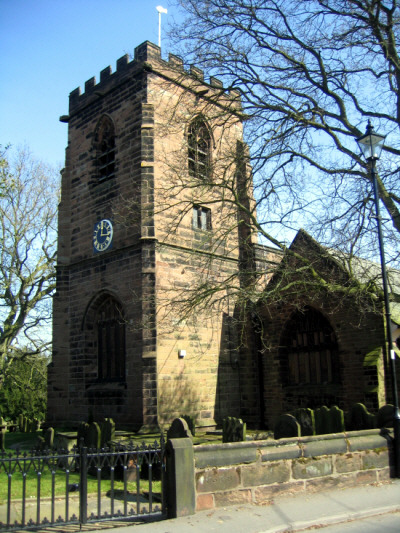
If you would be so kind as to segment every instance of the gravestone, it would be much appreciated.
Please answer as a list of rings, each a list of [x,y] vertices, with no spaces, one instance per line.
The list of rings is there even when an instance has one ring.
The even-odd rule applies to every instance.
[[[351,430],[357,430],[372,429],[376,427],[376,416],[368,411],[364,404],[360,403],[357,403],[352,406],[350,413],[350,422],[349,422]]]
[[[192,435],[188,426],[187,421],[182,418],[177,418],[173,420],[173,421],[167,433],[167,440],[181,438],[188,438],[192,439]]]
[[[329,410],[327,406],[323,406],[314,411],[315,419],[315,429],[317,435],[323,434],[327,434],[330,432],[329,423]]]
[[[223,443],[234,442],[240,442],[246,440],[246,424],[240,419],[233,417],[228,417],[223,420]]]
[[[384,428],[393,427],[394,407],[390,404],[386,404],[379,409],[377,417],[377,424],[379,428]]]
[[[55,433],[54,428],[50,427],[46,430],[46,431],[44,435],[44,444],[46,448],[51,449],[53,448],[54,444],[54,435]]]
[[[187,422],[188,426],[189,429],[193,437],[194,435],[195,437],[195,419],[193,416],[189,415],[181,415],[180,419],[181,418],[183,419]]]
[[[87,444],[88,448],[96,449],[100,449],[101,447],[101,431],[98,423],[94,422],[92,422],[89,426],[87,430]]]
[[[105,445],[110,446],[115,439],[115,423],[112,418],[107,418],[100,424],[101,434],[101,446]]]
[[[315,419],[314,410],[307,408],[299,408],[293,413],[297,421],[300,425],[301,429],[301,436],[310,436],[315,435]]]
[[[301,429],[299,424],[294,416],[289,414],[285,414],[280,416],[274,428],[274,439],[278,440],[279,439],[284,438],[301,437]]]
[[[329,411],[328,420],[328,433],[339,433],[345,431],[344,414],[343,410],[342,410],[337,406],[332,406]]]

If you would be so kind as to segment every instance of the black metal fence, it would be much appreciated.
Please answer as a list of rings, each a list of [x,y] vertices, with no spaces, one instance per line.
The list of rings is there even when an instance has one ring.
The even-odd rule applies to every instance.
[[[164,451],[164,442],[162,438],[160,442],[152,445],[116,445],[109,448],[94,450],[81,446],[68,451],[34,450],[28,453],[0,454],[0,531],[9,531],[66,523],[82,524],[107,520],[116,520],[163,516],[165,512],[162,487],[165,474]]]

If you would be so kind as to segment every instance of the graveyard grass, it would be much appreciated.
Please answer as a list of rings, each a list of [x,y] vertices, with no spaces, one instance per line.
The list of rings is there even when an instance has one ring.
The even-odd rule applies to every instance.
[[[17,448],[19,449],[19,454],[29,456],[29,450],[33,449],[41,432],[33,433],[21,433],[7,433],[6,440],[6,448],[3,457],[11,455],[15,456]],[[67,481],[65,472],[57,472],[54,476],[54,490],[55,496],[65,496],[67,489],[67,485],[79,484],[79,474],[74,472],[70,472]],[[49,498],[52,496],[53,484],[53,477],[48,467],[46,467],[40,476],[40,498]],[[36,498],[38,488],[38,476],[34,469],[31,466],[26,478],[26,486],[25,499]],[[16,469],[12,476],[11,489],[11,499],[14,500],[22,499],[23,475]],[[8,474],[2,470],[0,473],[0,504],[4,504],[8,498]],[[98,487],[97,477],[88,474],[88,494],[97,493]],[[105,494],[111,490],[111,480],[102,478],[101,481],[101,492]],[[140,479],[140,493],[149,493],[149,484],[148,480]],[[157,494],[161,495],[161,481],[153,480],[152,485],[153,494]],[[137,490],[136,482],[127,482],[127,491],[132,494],[136,494]],[[122,481],[114,481],[113,488],[116,493],[124,490],[124,485]],[[70,495],[75,494],[71,491]]]

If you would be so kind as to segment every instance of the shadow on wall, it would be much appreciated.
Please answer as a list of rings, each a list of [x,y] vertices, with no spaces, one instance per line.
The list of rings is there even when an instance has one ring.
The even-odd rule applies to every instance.
[[[158,390],[159,402],[158,414],[160,425],[171,423],[173,419],[178,418],[184,415],[194,416],[197,421],[201,413],[202,407],[198,389],[198,384],[190,377],[181,374],[177,376],[168,376],[168,379],[159,378]]]
[[[215,402],[215,419],[217,423],[221,424],[223,419],[227,417],[240,417],[240,374],[239,357],[238,334],[237,324],[235,327],[235,318],[223,312],[220,346]]]

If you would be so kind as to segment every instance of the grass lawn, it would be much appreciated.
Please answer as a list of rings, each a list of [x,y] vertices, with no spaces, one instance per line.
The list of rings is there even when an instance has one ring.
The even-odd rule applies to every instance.
[[[37,478],[40,477],[40,498],[51,497],[53,490],[56,497],[65,495],[69,486],[79,483],[79,473],[73,472],[66,473],[63,469],[58,469],[52,474],[52,468],[47,464],[43,466],[40,476],[35,471],[36,462],[30,461],[29,465],[22,460],[24,454],[29,455],[29,450],[33,449],[41,432],[33,433],[6,433],[6,446],[5,453],[0,458],[0,504],[6,502],[8,498],[9,482],[10,478],[5,470],[10,468],[10,463],[4,460],[11,455],[16,457],[18,448],[21,459],[18,463],[14,462],[11,463],[13,469],[11,479],[11,500],[21,499],[23,494],[23,481],[25,476],[25,498],[37,498],[39,484]],[[88,493],[98,493],[98,482],[96,477],[88,474]],[[101,493],[105,494],[111,490],[111,481],[102,476],[101,483]],[[149,481],[140,479],[140,494],[149,492]],[[136,494],[137,490],[136,482],[127,482],[127,489],[129,493]],[[152,488],[153,493],[161,493],[161,481],[153,481]],[[113,487],[115,491],[123,491],[124,485],[122,481],[115,480]],[[27,473],[24,477],[21,472],[25,468]],[[157,439],[153,435],[149,443]],[[145,439],[141,438],[140,443]]]
[[[55,496],[65,496],[67,489],[67,479],[64,472],[58,472],[53,475],[48,471],[42,474],[40,478],[40,498],[46,498],[51,497],[54,483],[54,492]],[[17,472],[13,474],[11,485],[11,499],[14,500],[22,499],[23,493],[23,475]],[[25,496],[27,499],[32,498],[36,498],[38,493],[38,477],[35,472],[26,474],[26,488]],[[6,503],[8,496],[8,479],[7,475],[3,471],[0,475],[0,504]],[[97,479],[89,474],[88,479],[88,493],[97,493],[98,489]],[[101,494],[108,493],[111,489],[111,481],[107,479],[101,479]],[[79,473],[70,473],[68,480],[68,485],[79,484]],[[140,480],[140,494],[149,493],[149,484],[147,480]],[[153,481],[152,488],[152,493],[161,494],[161,481]],[[136,482],[127,482],[127,489],[130,494],[137,494],[137,489]],[[120,481],[114,481],[114,491],[123,491],[125,485]]]

